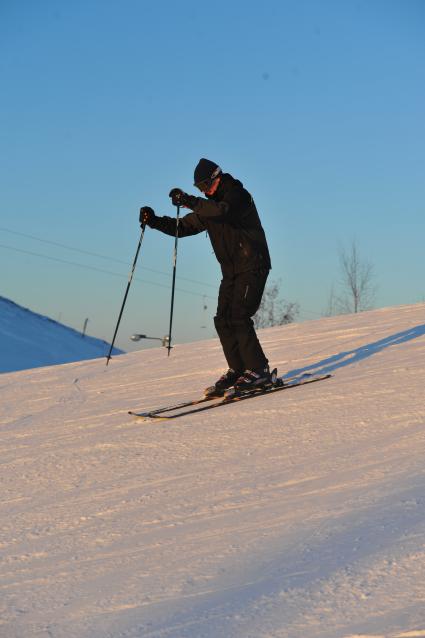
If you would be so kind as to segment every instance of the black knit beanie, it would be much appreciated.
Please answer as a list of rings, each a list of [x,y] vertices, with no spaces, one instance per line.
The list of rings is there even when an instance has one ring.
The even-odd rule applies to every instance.
[[[221,170],[217,164],[207,159],[202,158],[198,163],[195,169],[194,174],[194,181],[195,185],[205,180],[212,178],[214,173],[216,172],[215,178],[217,176],[221,173]]]

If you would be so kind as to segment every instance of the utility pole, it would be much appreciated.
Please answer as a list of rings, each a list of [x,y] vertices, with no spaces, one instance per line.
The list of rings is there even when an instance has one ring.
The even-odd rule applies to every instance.
[[[84,322],[82,334],[82,338],[86,337],[85,336],[87,325],[89,321],[89,318],[86,318]]]

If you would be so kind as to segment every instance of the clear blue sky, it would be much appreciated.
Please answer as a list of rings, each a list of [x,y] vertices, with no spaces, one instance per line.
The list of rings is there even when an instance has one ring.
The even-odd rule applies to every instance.
[[[338,248],[356,238],[363,257],[374,263],[378,288],[376,306],[418,302],[425,298],[424,202],[425,196],[425,4],[424,0],[281,1],[149,2],[142,0],[21,1],[3,0],[0,4],[0,295],[79,329],[87,316],[91,335],[111,339],[139,237],[138,212],[140,205],[150,205],[160,214],[174,214],[167,195],[174,185],[193,193],[193,169],[200,157],[209,157],[242,181],[254,197],[269,240],[273,265],[271,279],[282,279],[282,296],[301,305],[301,319],[317,318],[325,310],[331,286],[339,279]],[[162,337],[168,330],[173,239],[148,228],[117,344],[130,350],[129,335],[138,331]],[[177,342],[212,336],[216,294],[220,274],[207,237],[200,235],[179,241],[174,337]]]

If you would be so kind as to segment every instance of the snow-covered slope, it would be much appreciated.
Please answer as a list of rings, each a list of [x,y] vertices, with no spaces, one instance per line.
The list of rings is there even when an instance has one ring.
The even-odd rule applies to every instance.
[[[142,423],[127,415],[128,408],[147,408],[195,396],[225,367],[217,340],[176,346],[169,359],[161,348],[114,358],[108,368],[99,360],[5,374],[0,377],[2,515],[0,526],[1,567],[0,635],[5,638],[334,638],[360,637],[411,638],[425,634],[425,304],[327,319],[262,331],[262,340],[271,361],[283,372],[330,371],[332,379],[167,422]]]
[[[0,297],[0,372],[16,371],[25,369],[103,357],[107,355],[110,345],[99,339],[87,336],[83,337],[77,331],[47,317],[33,312],[3,297]],[[114,350],[116,354],[122,351]]]

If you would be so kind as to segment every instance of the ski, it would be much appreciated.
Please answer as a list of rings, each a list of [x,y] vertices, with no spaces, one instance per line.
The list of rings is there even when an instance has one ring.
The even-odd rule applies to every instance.
[[[177,404],[165,406],[148,411],[144,412],[128,411],[128,413],[134,416],[159,415],[165,412],[173,411],[186,408],[193,406],[196,406],[205,402],[216,400],[222,400],[222,396],[202,396],[202,397]]]
[[[141,413],[134,411],[128,411],[128,413],[134,416],[153,415],[185,408],[195,406],[202,403],[209,401],[217,400],[221,400],[224,395],[215,395],[205,396],[205,395],[195,399],[191,400],[177,404],[174,404],[158,408]],[[277,379],[277,369],[275,368],[271,374],[274,379]],[[280,381],[278,378],[278,382]]]
[[[288,381],[279,379],[281,383],[251,390],[227,398],[213,397],[217,402],[205,406],[197,407],[198,403],[202,403],[206,400],[213,400],[210,398],[203,398],[194,403],[181,404],[177,407],[160,408],[149,412],[142,412],[128,411],[131,415],[145,421],[158,420],[169,420],[197,413],[227,405],[252,398],[269,394],[283,390],[298,387],[330,378],[331,374],[323,375],[306,375],[296,378],[292,378]],[[169,412],[180,409],[181,411],[176,414],[165,414],[165,412]],[[193,407],[196,409],[184,409]]]
[[[166,412],[173,411],[190,407],[210,401],[223,399],[223,395],[216,395],[214,396],[202,396],[195,399],[175,404],[164,406],[143,412],[143,413],[132,410],[128,411],[128,413],[134,416],[139,416],[160,414]],[[277,368],[272,370],[271,375],[273,379],[272,383],[280,385],[283,383],[285,384],[291,380],[311,377],[312,373],[304,373],[300,375],[283,378],[281,377],[277,377]]]

